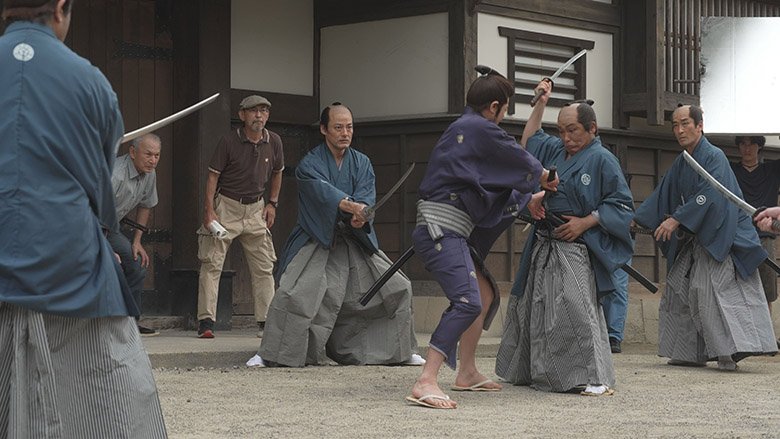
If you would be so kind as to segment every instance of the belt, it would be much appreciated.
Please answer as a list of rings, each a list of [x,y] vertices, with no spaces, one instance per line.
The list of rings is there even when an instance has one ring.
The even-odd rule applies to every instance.
[[[430,235],[433,240],[439,240],[443,235],[442,227],[458,234],[463,237],[468,238],[473,230],[474,226],[468,214],[448,204],[423,200],[418,200],[417,205],[417,210],[416,225],[426,225]]]
[[[220,189],[218,193],[226,197],[245,205],[250,204],[256,203],[262,199],[262,195],[254,196],[240,196]]]

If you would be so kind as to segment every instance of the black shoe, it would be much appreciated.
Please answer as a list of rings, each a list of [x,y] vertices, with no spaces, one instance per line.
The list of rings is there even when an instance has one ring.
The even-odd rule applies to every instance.
[[[609,340],[611,352],[614,353],[621,353],[622,351],[621,346],[621,342],[618,340],[614,338],[610,338]]]
[[[214,338],[213,330],[214,326],[214,322],[211,318],[207,318],[199,321],[198,338]]]
[[[140,335],[144,337],[151,337],[160,335],[160,333],[156,330],[139,325],[138,326],[138,330]]]

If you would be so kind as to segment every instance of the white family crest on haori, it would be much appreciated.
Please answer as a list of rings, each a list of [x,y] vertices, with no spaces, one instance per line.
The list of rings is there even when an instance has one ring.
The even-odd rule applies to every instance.
[[[35,52],[32,46],[28,44],[24,43],[19,43],[21,44],[16,45],[13,50],[13,54],[14,58],[20,61],[25,62],[31,60],[34,56]]]

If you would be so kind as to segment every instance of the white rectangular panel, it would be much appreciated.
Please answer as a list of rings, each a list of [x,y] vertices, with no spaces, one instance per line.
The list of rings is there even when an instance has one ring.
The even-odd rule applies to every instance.
[[[745,134],[770,135],[780,133],[780,118],[777,113],[777,106],[780,99],[780,59],[778,47],[780,43],[780,18],[716,17],[703,17],[701,31],[701,105],[704,112],[704,129],[706,133],[719,134]]]

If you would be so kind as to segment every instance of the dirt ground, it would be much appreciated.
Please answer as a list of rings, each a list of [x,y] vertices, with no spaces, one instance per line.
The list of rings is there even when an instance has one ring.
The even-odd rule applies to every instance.
[[[507,384],[502,392],[447,392],[460,403],[456,410],[436,410],[408,405],[403,401],[419,371],[419,367],[378,367],[328,366],[297,369],[280,368],[250,369],[243,367],[215,369],[156,369],[155,374],[169,434],[172,438],[212,437],[216,438],[427,437],[485,438],[508,437],[560,437],[767,438],[780,438],[780,358],[749,358],[740,363],[739,372],[718,372],[713,362],[706,368],[693,369],[669,366],[647,346],[630,346],[614,357],[617,374],[616,394],[609,397],[585,397],[573,394],[549,394]],[[494,358],[481,358],[478,365],[486,375],[493,377]],[[440,384],[450,386],[454,380],[454,371],[444,370]]]

